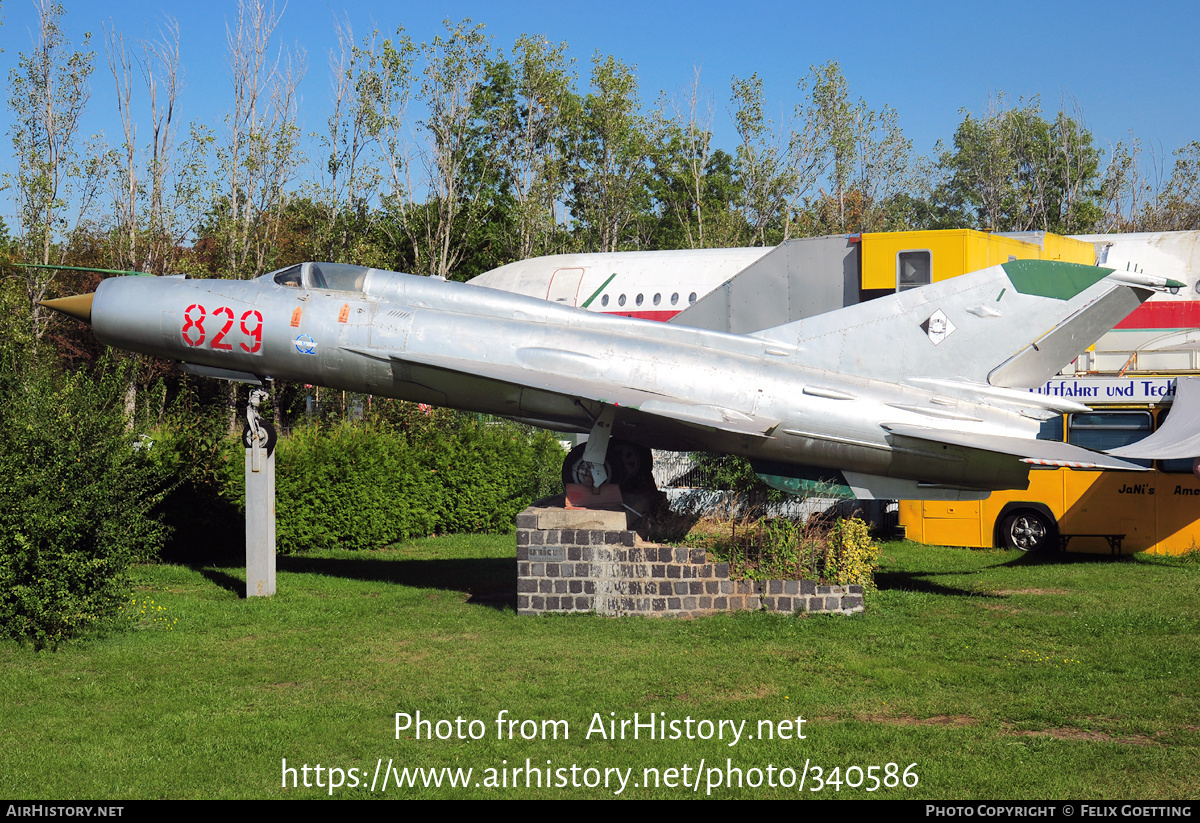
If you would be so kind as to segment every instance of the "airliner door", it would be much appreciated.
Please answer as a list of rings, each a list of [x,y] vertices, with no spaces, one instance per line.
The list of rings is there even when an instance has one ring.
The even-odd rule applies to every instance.
[[[573,307],[578,305],[578,295],[580,286],[585,270],[581,268],[564,268],[556,270],[552,276],[548,291],[547,298],[550,302]]]

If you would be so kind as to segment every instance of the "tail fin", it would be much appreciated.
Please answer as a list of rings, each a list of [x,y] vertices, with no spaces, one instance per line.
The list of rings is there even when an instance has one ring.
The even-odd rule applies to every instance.
[[[756,336],[800,347],[793,357],[802,365],[893,382],[931,376],[1006,387],[1039,386],[1149,297],[1158,283],[1128,281],[1108,268],[1052,261],[1018,260],[766,330]]]

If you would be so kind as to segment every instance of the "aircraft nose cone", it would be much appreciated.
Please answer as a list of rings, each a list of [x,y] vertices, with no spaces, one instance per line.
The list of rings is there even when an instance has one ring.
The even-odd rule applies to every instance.
[[[91,320],[92,306],[95,293],[88,294],[76,295],[45,301],[39,301],[38,305],[47,307],[90,324]]]

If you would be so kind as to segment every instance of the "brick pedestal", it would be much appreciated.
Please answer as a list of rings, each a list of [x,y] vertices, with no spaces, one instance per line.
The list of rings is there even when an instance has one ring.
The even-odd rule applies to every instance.
[[[695,617],[727,611],[757,611],[853,614],[864,611],[862,586],[831,586],[797,580],[735,581],[729,579],[729,564],[708,562],[705,551],[644,543],[626,526],[624,513],[531,507],[517,516],[518,586],[518,613],[523,614],[590,612],[607,615]]]

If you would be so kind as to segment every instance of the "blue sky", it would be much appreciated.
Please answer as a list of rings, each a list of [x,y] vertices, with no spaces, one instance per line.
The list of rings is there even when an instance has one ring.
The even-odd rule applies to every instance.
[[[485,24],[495,46],[508,50],[520,33],[543,34],[555,42],[566,41],[584,81],[595,50],[636,65],[644,104],[651,105],[660,91],[677,92],[690,83],[695,65],[715,100],[714,129],[718,146],[731,151],[737,143],[728,111],[729,78],[757,73],[763,78],[770,112],[787,115],[801,99],[795,84],[813,65],[838,60],[854,97],[877,109],[890,104],[919,154],[928,155],[939,138],[949,143],[963,111],[985,112],[990,97],[1002,91],[1013,102],[1040,94],[1044,113],[1051,114],[1068,95],[1078,102],[1085,122],[1103,149],[1134,131],[1147,149],[1166,156],[1200,135],[1200,107],[1195,84],[1200,77],[1200,4],[1179,2],[1009,2],[1002,4],[911,2],[839,4],[755,0],[672,2],[587,2],[528,0],[524,2],[290,0],[282,9],[277,43],[306,52],[308,68],[302,90],[301,125],[307,133],[322,127],[330,106],[329,52],[335,45],[334,23],[347,19],[359,37],[376,28],[390,35],[400,25],[418,42],[442,32],[441,20],[469,18]],[[201,121],[218,129],[231,98],[225,28],[236,12],[235,1],[127,0],[116,4],[65,0],[65,32],[73,45],[91,30],[97,61],[85,129],[119,142],[112,80],[104,64],[103,25],[124,33],[127,40],[154,36],[167,16],[176,18],[181,28],[186,89],[181,100],[182,122]],[[7,73],[31,44],[36,18],[33,0],[0,0],[0,67]],[[7,138],[0,150],[0,168],[11,168]],[[0,129],[7,133],[13,117],[6,107],[0,113]],[[12,213],[5,193],[0,214]]]

